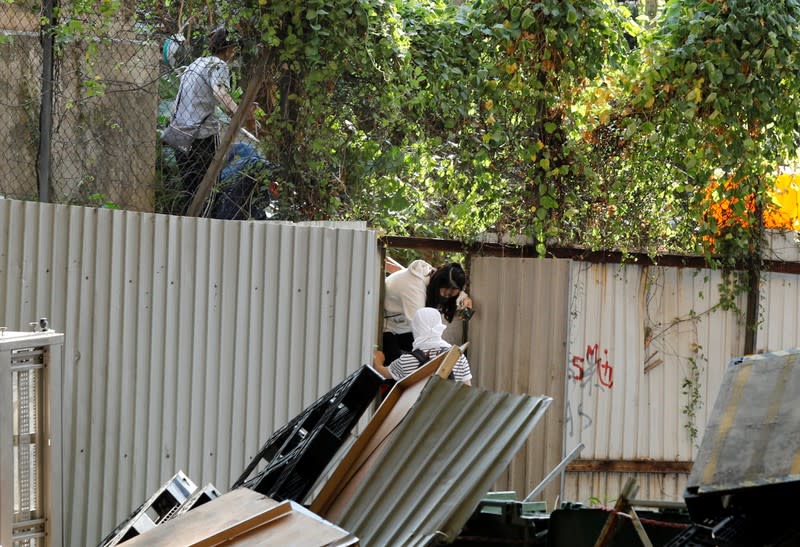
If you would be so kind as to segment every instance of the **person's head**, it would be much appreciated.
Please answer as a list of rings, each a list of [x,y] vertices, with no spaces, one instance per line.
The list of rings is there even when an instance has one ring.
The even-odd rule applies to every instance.
[[[212,32],[209,41],[209,49],[212,55],[219,57],[225,60],[230,60],[235,53],[237,45],[235,41],[230,41],[225,27],[219,27]]]
[[[421,349],[425,350],[450,345],[443,341],[441,337],[446,328],[442,320],[439,310],[431,307],[425,307],[419,309],[412,318],[411,322],[412,334],[414,339],[413,346],[416,349]]]
[[[466,283],[466,275],[459,263],[451,263],[434,270],[427,288],[426,297],[426,306],[438,309],[449,322],[453,320],[456,310],[456,301],[461,292],[464,288]]]

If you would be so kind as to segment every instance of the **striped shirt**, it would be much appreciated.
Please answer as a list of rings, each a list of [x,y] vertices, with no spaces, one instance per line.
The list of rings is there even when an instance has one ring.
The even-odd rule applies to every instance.
[[[421,366],[420,362],[415,356],[410,353],[403,353],[400,357],[393,361],[388,367],[394,379],[398,381],[412,373]],[[455,381],[462,382],[471,381],[472,376],[469,364],[465,356],[461,355],[455,364],[452,370]],[[451,347],[441,347],[436,349],[424,350],[429,360],[444,352],[448,351]]]

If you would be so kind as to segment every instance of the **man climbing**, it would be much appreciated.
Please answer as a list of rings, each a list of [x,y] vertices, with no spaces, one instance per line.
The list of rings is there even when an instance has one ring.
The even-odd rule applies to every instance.
[[[172,119],[162,138],[165,144],[174,148],[182,183],[182,197],[179,212],[185,213],[217,151],[220,129],[220,124],[215,115],[217,103],[231,116],[237,111],[237,105],[230,95],[230,74],[228,63],[237,53],[237,43],[229,41],[227,30],[221,26],[211,34],[209,45],[210,56],[201,57],[192,62],[182,74]],[[253,117],[252,108],[249,117]]]

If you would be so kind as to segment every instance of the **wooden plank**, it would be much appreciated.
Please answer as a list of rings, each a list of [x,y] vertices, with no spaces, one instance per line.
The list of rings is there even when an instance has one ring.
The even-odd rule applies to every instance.
[[[322,519],[300,505],[290,501],[278,502],[247,488],[239,488],[154,528],[126,542],[125,546],[172,547],[213,547],[221,545],[293,545],[299,547],[321,547],[335,543],[343,545],[356,545],[358,540],[346,531]]]
[[[613,510],[609,515],[594,546],[595,547],[604,547],[610,543],[616,532],[618,525],[618,515],[626,511],[628,504],[627,500],[634,497],[638,488],[635,479],[630,478],[626,483],[616,502]]]
[[[216,532],[212,533],[205,538],[190,545],[193,547],[213,547],[228,542],[241,535],[245,534],[280,518],[285,517],[292,512],[291,502],[285,501],[278,505],[270,507],[256,514],[230,525],[228,525]],[[206,523],[210,526],[214,523]],[[224,509],[228,509],[227,504]]]
[[[232,528],[255,517],[263,524],[286,514],[291,508],[254,491],[246,488],[239,488],[194,509],[125,542],[126,546],[135,547],[140,546],[165,547],[193,545],[224,530]]]
[[[608,472],[631,473],[690,473],[693,463],[690,461],[668,461],[646,460],[590,460],[575,460],[566,467],[566,472]]]
[[[441,364],[437,370],[436,375],[443,379],[447,379],[456,363],[462,354],[460,348],[454,345],[446,354]]]
[[[332,545],[343,546],[358,545],[358,540],[346,531],[325,522],[315,515],[301,513],[301,508],[295,504],[291,513],[285,517],[265,527],[256,529],[235,539],[233,544],[249,545],[263,545],[309,547],[319,547]]]
[[[446,378],[457,358],[453,362],[448,370],[445,364],[447,359],[453,357],[453,348],[449,352],[441,354],[395,384],[361,434],[348,451],[311,505],[311,510],[326,519],[334,521],[345,503],[370,468],[372,462],[383,450],[391,434],[417,399],[428,380],[432,375],[447,371],[444,377]],[[460,355],[460,351],[456,348],[455,354]]]
[[[203,206],[210,195],[218,180],[226,159],[230,146],[242,127],[261,86],[265,78],[271,50],[267,48],[263,48],[254,66],[253,72],[244,95],[241,99],[236,111],[232,116],[227,131],[222,135],[220,144],[211,163],[198,187],[187,212],[187,216],[200,216],[203,211]]]

